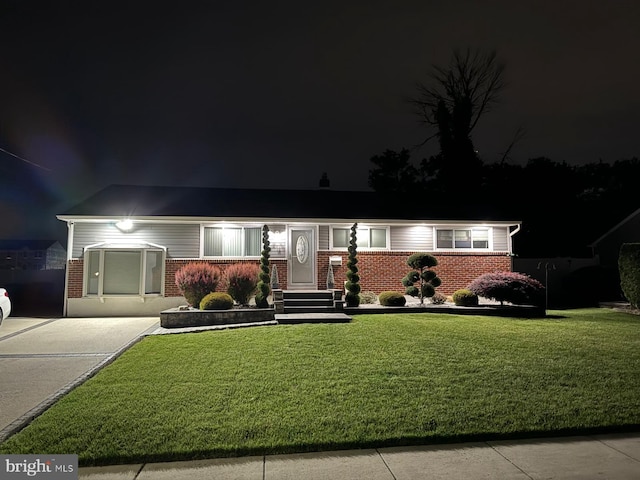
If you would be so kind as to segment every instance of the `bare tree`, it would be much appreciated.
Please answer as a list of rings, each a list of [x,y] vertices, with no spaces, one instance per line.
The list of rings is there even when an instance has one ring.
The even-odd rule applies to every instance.
[[[428,84],[418,84],[418,95],[409,101],[424,124],[431,128],[435,129],[435,133],[427,137],[419,146],[423,145],[437,136],[440,146],[440,154],[423,162],[423,172],[433,171],[437,187],[446,192],[455,186],[460,195],[471,197],[480,186],[482,163],[473,144],[471,133],[483,115],[487,113],[496,102],[500,92],[504,86],[503,77],[504,67],[497,60],[495,51],[485,54],[477,50],[468,49],[463,52],[455,51],[448,67],[433,66]]]
[[[463,52],[456,50],[449,66],[445,67],[433,65],[429,84],[418,84],[418,96],[409,100],[422,122],[431,127],[440,128],[443,108],[453,117],[453,121],[460,132],[469,136],[482,116],[489,111],[496,102],[500,92],[504,86],[503,74],[504,66],[498,62],[495,51],[484,54],[477,50],[468,49]],[[440,134],[436,132],[423,143]]]

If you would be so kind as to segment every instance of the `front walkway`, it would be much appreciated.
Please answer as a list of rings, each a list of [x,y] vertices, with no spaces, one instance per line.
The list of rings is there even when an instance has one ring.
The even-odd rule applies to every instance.
[[[0,327],[0,442],[21,429],[63,395],[87,379],[113,360],[152,328],[156,328],[159,323],[158,317],[73,318],[50,318],[10,317],[5,319]]]
[[[89,480],[206,480],[210,479],[279,480],[325,480],[329,479],[358,480],[403,480],[426,479],[496,480],[500,479],[519,480],[543,479],[552,480],[574,479],[578,480],[599,479],[634,480],[640,478],[640,434],[605,435],[529,440],[485,442],[427,446],[384,448],[285,455],[275,455],[179,462],[159,463],[103,467],[81,468],[79,478]]]

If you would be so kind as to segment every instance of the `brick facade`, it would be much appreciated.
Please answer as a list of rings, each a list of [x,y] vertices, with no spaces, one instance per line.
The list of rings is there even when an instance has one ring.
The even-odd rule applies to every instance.
[[[439,263],[435,269],[443,283],[437,290],[443,294],[450,295],[458,289],[466,287],[472,280],[486,272],[511,271],[511,257],[503,253],[439,253],[435,255]],[[377,294],[386,290],[405,291],[400,279],[410,270],[406,265],[407,257],[416,252],[358,252],[358,266],[361,279],[362,291],[372,291]],[[317,254],[317,284],[319,289],[325,289],[330,256],[342,256],[342,266],[333,266],[336,288],[341,287],[346,280],[348,253],[343,251],[332,252],[320,250]],[[68,262],[69,273],[68,298],[81,298],[83,290],[83,259],[75,259]],[[177,297],[181,295],[175,283],[175,272],[187,263],[202,260],[177,260],[167,259],[165,266],[165,297]],[[279,281],[282,289],[287,287],[287,261],[283,259],[271,260],[271,265],[277,265]],[[231,263],[246,262],[257,264],[256,260],[245,261],[207,260],[208,263],[216,264],[222,270]]]
[[[68,298],[82,298],[83,292],[83,278],[84,264],[83,259],[73,259],[68,262]]]
[[[450,295],[457,290],[465,287],[474,279],[484,273],[511,270],[511,257],[503,253],[441,253],[433,255],[438,259],[438,266],[434,268],[443,283],[437,290],[446,295]],[[409,255],[416,252],[358,252],[358,266],[362,291],[372,291],[377,294],[384,290],[405,291],[401,281],[409,270],[406,261]],[[348,253],[343,251],[337,252],[324,252],[318,252],[318,288],[325,288],[330,256],[342,256],[342,265],[333,267],[336,287],[342,286],[346,280]]]

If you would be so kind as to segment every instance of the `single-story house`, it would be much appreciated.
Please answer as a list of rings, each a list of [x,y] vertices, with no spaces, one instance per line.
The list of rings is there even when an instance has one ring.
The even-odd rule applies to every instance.
[[[236,262],[259,262],[262,246],[262,226],[268,224],[271,249],[271,265],[277,265],[280,285],[285,289],[325,289],[330,261],[337,285],[342,285],[346,278],[347,251],[351,226],[357,221],[358,256],[362,290],[378,293],[385,290],[404,291],[401,280],[408,270],[405,259],[414,252],[431,252],[438,260],[437,272],[443,283],[437,290],[449,295],[484,272],[511,270],[512,237],[520,228],[520,221],[505,218],[472,205],[454,208],[444,200],[425,203],[420,200],[360,191],[341,191],[324,188],[313,190],[276,190],[112,185],[56,217],[68,224],[67,265],[64,314],[70,316],[157,315],[161,310],[186,304],[174,282],[175,272],[188,262],[207,261],[223,267]]]

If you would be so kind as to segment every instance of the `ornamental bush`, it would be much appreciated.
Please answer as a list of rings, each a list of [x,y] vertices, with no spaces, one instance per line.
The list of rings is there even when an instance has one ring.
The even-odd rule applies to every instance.
[[[406,299],[402,293],[394,291],[382,291],[378,296],[379,301],[381,305],[386,306],[404,306],[406,302]]]
[[[484,274],[472,281],[468,288],[470,290],[478,296],[495,300],[501,303],[508,302],[521,305],[526,304],[539,305],[544,302],[544,287],[541,283],[525,274],[514,272],[497,272]]]
[[[221,279],[221,274],[220,270],[217,266],[204,262],[192,262],[185,265],[175,272],[175,283],[181,293],[192,307],[198,308],[203,297],[208,294],[215,291]]]
[[[620,278],[620,285],[623,293],[626,298],[634,308],[640,308],[640,243],[626,243],[621,246],[618,262]]]
[[[361,304],[372,304],[376,303],[377,297],[377,296],[374,292],[368,291],[364,291],[359,294]]]
[[[259,281],[257,287],[257,292],[255,298],[256,306],[259,308],[268,308],[268,296],[270,292],[270,281],[269,262],[271,247],[270,249],[269,233],[269,229],[267,225],[264,225],[262,231],[262,238],[263,248],[261,253],[260,266]]]
[[[414,253],[408,257],[406,264],[412,268],[402,280],[402,284],[406,287],[405,294],[420,297],[420,303],[423,304],[424,298],[432,297],[435,293],[435,289],[442,284],[441,280],[431,268],[438,265],[437,259],[433,255],[426,253]],[[413,285],[419,281],[419,286]]]
[[[229,294],[222,292],[212,292],[207,295],[201,300],[200,305],[200,310],[227,310],[232,308],[234,304],[234,300]]]
[[[436,305],[440,305],[444,304],[447,300],[446,296],[438,292],[436,292],[431,298],[431,303]]]
[[[238,263],[227,267],[224,273],[225,285],[227,293],[240,305],[248,305],[251,297],[256,291],[260,269],[256,264]]]
[[[453,300],[456,306],[478,306],[478,296],[469,289],[460,289],[453,293]]]

